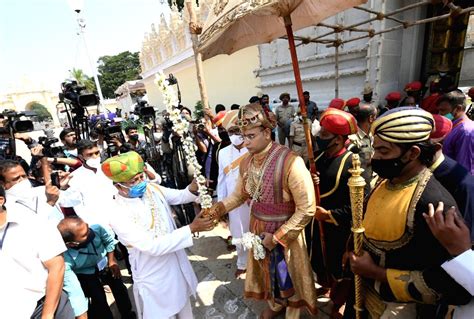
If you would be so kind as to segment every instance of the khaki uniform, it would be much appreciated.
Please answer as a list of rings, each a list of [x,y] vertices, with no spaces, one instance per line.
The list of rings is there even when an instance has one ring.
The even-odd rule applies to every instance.
[[[290,128],[290,132],[289,136],[294,138],[293,139],[293,144],[291,149],[298,155],[302,157],[307,164],[308,160],[308,154],[307,145],[305,137],[304,126],[302,122],[303,121],[296,120],[291,124]],[[311,126],[311,121],[308,119],[309,126]]]
[[[360,150],[359,154],[361,162],[361,166],[364,170],[363,174],[362,174],[368,184],[369,182],[370,184],[372,177],[371,160],[374,153],[373,143],[374,139],[371,133],[367,134],[359,128],[357,133],[348,136],[352,146],[356,146]],[[351,147],[348,148],[351,150]]]
[[[295,113],[295,107],[290,104],[286,106],[281,105],[277,107],[275,111],[276,119],[279,125],[278,126],[278,136],[279,142],[281,145],[285,145],[286,140],[289,136],[290,124],[288,123],[292,120]]]

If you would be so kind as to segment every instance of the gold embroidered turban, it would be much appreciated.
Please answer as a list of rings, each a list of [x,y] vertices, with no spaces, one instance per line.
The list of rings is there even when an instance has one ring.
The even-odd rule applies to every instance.
[[[371,132],[382,140],[393,143],[414,143],[428,140],[434,127],[434,120],[431,114],[419,108],[407,107],[401,107],[390,110],[375,120],[371,128]]]
[[[261,126],[267,128],[273,129],[276,125],[276,118],[274,114],[270,111],[264,110],[260,104],[256,103],[252,103],[241,107],[239,110],[237,123],[239,127],[243,130]]]

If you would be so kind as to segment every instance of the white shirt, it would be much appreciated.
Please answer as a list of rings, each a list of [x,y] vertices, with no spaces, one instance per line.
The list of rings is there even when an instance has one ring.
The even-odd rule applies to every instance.
[[[46,288],[46,283],[48,272],[43,263],[63,253],[67,249],[57,228],[42,217],[25,212],[21,207],[10,205],[7,214],[8,227],[4,233],[3,247],[0,251],[0,298],[1,302],[0,313],[0,318],[19,319],[30,318],[36,306],[38,300],[45,296]]]
[[[141,198],[127,198],[117,195],[115,201],[115,206],[111,208],[110,225],[122,243],[127,246],[134,280],[134,295],[137,307],[139,318],[150,319],[168,318],[178,313],[188,303],[190,294],[195,294],[197,283],[197,279],[184,249],[193,245],[192,235],[189,226],[177,229],[173,219],[170,205],[176,205],[192,202],[198,198],[187,190],[180,190],[170,189],[153,184],[149,184],[147,188],[147,194]]]
[[[474,250],[468,250],[455,258],[444,263],[441,266],[455,281],[466,289],[470,294],[474,296]],[[474,298],[469,304],[462,306],[457,307],[454,313],[454,319],[470,319],[474,318]]]
[[[113,182],[104,175],[101,169],[99,169],[95,172],[83,166],[82,166],[70,174],[74,177],[69,182],[70,188],[67,192],[80,201],[81,202],[73,207],[77,215],[90,225],[98,224],[107,229],[108,229],[108,212],[111,210],[108,204],[113,197],[119,191],[113,186]]]
[[[47,203],[47,199],[45,191],[45,186],[40,186],[36,187],[31,187],[27,194],[22,194],[14,195],[9,192],[6,196],[7,200],[5,204],[7,208],[11,205],[16,204],[21,206],[32,214],[36,214],[47,220],[51,221],[55,226],[64,218],[64,216],[60,208],[61,201],[64,197],[64,194],[61,190],[58,202],[53,206],[52,206]]]

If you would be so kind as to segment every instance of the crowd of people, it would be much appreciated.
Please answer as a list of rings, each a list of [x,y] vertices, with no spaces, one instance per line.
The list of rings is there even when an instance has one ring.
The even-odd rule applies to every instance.
[[[122,318],[193,318],[191,296],[196,293],[197,279],[185,252],[196,240],[193,234],[214,229],[218,220],[225,220],[229,227],[228,248],[237,250],[235,278],[245,280],[244,297],[267,301],[268,306],[261,314],[261,318],[273,318],[285,312],[285,318],[299,318],[302,308],[314,316],[318,310],[317,298],[326,294],[332,302],[331,318],[355,318],[354,275],[362,277],[364,292],[363,316],[369,318],[444,318],[448,313],[457,318],[474,318],[474,254],[471,249],[474,238],[474,138],[473,105],[468,106],[465,94],[448,84],[433,81],[425,93],[420,82],[407,83],[404,96],[399,92],[390,92],[381,106],[374,103],[372,89],[366,86],[360,97],[332,100],[327,108],[320,110],[308,92],[304,92],[307,114],[303,114],[287,92],[280,95],[281,104],[270,108],[268,95],[250,98],[248,105],[216,106],[215,112],[206,109],[204,119],[194,119],[191,109],[180,107],[181,117],[191,123],[188,135],[194,139],[199,163],[214,201],[212,208],[200,211],[198,185],[192,178],[193,171],[183,173],[184,186],[170,180],[173,172],[163,170],[146,157],[148,145],[140,134],[141,128],[135,125],[124,127],[125,140],[113,135],[106,143],[100,133],[97,138],[79,139],[74,128],[64,128],[59,136],[62,143],[61,154],[52,156],[48,149],[25,134],[16,135],[30,147],[32,158],[30,164],[20,158],[0,160],[0,276],[2,280],[0,318],[113,318],[103,286],[111,290]],[[355,154],[359,155],[364,177],[363,251],[357,255],[353,249],[351,193],[348,184]],[[163,162],[186,159],[171,155],[179,149],[180,143],[165,112],[153,135]],[[133,280],[134,308],[121,276],[118,259],[123,260]],[[193,213],[188,223],[176,219],[176,208],[191,204]],[[313,157],[318,172],[310,174],[309,165]],[[244,242],[250,233],[254,235],[251,249]],[[314,154],[308,154],[308,142],[313,145]],[[474,87],[467,93],[474,99]],[[114,146],[114,155],[106,150]]]

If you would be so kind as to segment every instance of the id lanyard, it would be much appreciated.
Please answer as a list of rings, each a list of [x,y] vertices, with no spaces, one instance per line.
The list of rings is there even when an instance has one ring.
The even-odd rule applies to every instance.
[[[8,232],[9,224],[11,223],[7,223],[6,227],[5,228],[1,239],[0,240],[0,251],[2,250],[4,241],[6,236],[7,230]]]

